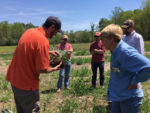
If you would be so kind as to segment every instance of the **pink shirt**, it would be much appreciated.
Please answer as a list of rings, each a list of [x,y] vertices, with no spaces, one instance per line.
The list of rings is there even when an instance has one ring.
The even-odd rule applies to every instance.
[[[98,44],[96,41],[93,41],[90,46],[90,52],[94,50],[95,49],[99,49],[105,51],[105,49],[101,41],[100,40]],[[105,57],[104,54],[95,54],[93,55],[92,56],[92,62],[104,62],[105,61]]]
[[[63,44],[65,43],[61,43],[58,45],[58,49],[61,50],[69,50],[73,49],[71,44],[69,43]],[[71,58],[71,54],[68,54],[69,60]]]

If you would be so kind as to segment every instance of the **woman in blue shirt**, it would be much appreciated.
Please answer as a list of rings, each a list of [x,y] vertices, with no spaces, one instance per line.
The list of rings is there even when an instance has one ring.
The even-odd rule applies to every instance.
[[[104,28],[101,32],[102,43],[106,49],[111,51],[111,66],[110,79],[108,89],[108,100],[112,101],[112,113],[139,113],[139,109],[141,104],[142,104],[142,99],[143,95],[142,86],[140,82],[144,82],[150,78],[150,60],[146,58],[146,57],[142,55],[135,49],[124,42],[121,38],[123,34],[121,27],[117,25],[111,24]]]

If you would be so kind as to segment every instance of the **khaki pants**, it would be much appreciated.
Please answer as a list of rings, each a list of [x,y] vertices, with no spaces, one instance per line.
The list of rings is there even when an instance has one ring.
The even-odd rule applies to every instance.
[[[40,113],[40,103],[39,90],[31,91],[33,90],[25,91],[27,90],[22,90],[17,88],[12,85],[12,89],[14,94],[15,104],[16,102],[17,113]]]

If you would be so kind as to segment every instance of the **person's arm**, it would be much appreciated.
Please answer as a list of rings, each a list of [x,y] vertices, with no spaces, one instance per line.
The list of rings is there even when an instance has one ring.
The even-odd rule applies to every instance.
[[[49,51],[49,54],[55,56],[60,56],[59,52],[55,51]]]
[[[131,82],[131,85],[135,85],[140,82],[144,82],[150,79],[150,67],[149,67],[147,68],[146,68],[137,73],[133,78]]]
[[[91,55],[94,55],[95,53],[93,44],[91,42],[90,49],[89,50]]]
[[[92,54],[96,54],[94,53],[99,54],[104,54],[105,53],[105,49],[102,43],[101,44],[101,49],[94,49],[92,52]]]
[[[135,42],[136,44],[136,48],[139,52],[140,53],[143,55],[144,55],[144,44],[143,37],[141,36],[138,37],[140,38],[137,38]]]
[[[144,69],[138,73],[134,76],[129,87],[128,86],[128,90],[133,89],[139,89],[140,87],[141,86],[137,83],[142,82],[144,82],[150,79],[150,67],[145,69]]]
[[[104,54],[105,51],[101,49],[94,49],[93,53],[102,54]]]
[[[53,67],[49,67],[46,69],[41,70],[37,70],[37,73],[48,73],[59,70],[61,65],[62,65],[62,62],[60,62],[57,66]]]
[[[141,82],[147,81],[150,77],[150,60],[148,59],[147,58],[136,51],[132,50],[134,51],[126,52],[128,54],[124,54],[123,57],[124,61],[123,64],[123,68],[132,73],[134,73],[134,75],[131,80],[130,86],[127,88],[130,89],[134,88],[138,89],[140,87],[138,83]]]
[[[73,52],[73,49],[71,44],[69,48],[67,51],[71,53]]]

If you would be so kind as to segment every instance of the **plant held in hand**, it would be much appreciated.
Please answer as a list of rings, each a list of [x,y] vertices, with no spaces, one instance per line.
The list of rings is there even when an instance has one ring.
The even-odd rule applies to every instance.
[[[57,65],[62,61],[61,69],[62,68],[64,68],[65,64],[67,64],[69,60],[68,54],[69,56],[70,52],[67,51],[57,50],[59,52],[60,56],[56,56],[50,55],[50,65],[51,67],[55,67]]]

